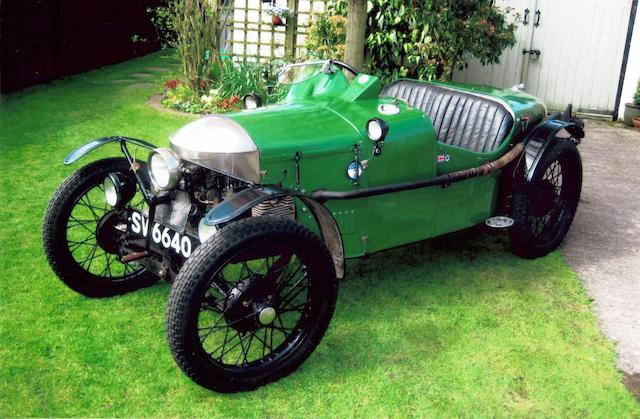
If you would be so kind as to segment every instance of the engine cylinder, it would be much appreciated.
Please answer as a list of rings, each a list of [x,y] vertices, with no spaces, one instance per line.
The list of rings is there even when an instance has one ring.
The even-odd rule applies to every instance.
[[[269,216],[282,217],[291,219],[295,219],[295,202],[293,196],[287,196],[265,201],[252,208],[252,216]]]

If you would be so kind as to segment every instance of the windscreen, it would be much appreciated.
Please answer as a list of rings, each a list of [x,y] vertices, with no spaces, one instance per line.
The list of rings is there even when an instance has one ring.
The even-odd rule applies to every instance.
[[[313,62],[288,65],[283,68],[278,75],[278,83],[288,85],[300,83],[316,76],[322,72],[328,61],[319,61],[317,62]]]

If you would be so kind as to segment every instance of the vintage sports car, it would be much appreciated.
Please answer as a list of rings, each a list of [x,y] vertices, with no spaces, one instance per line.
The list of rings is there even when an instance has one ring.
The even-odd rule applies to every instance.
[[[245,110],[234,114],[206,116],[181,128],[170,138],[170,148],[158,148],[145,141],[121,136],[99,138],[79,147],[64,160],[69,165],[104,144],[118,143],[124,156],[92,162],[70,175],[53,195],[43,221],[43,247],[53,271],[70,288],[88,297],[108,297],[149,286],[161,278],[172,282],[166,315],[166,328],[171,351],[178,366],[196,383],[219,392],[250,390],[291,373],[310,355],[325,333],[335,307],[339,279],[345,276],[345,260],[486,223],[490,227],[508,229],[513,252],[525,258],[538,258],[557,248],[569,229],[578,204],[582,179],[581,159],[576,146],[584,135],[581,120],[571,117],[571,109],[548,117],[541,101],[521,91],[401,79],[381,88],[380,80],[335,60],[286,65],[279,78],[290,87],[283,102],[264,107],[256,94],[245,97]],[[148,159],[140,161],[135,155],[148,154]]]

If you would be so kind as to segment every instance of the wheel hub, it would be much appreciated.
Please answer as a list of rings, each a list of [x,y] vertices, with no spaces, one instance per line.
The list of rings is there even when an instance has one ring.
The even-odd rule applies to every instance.
[[[276,319],[277,311],[271,304],[276,288],[275,283],[259,276],[244,280],[237,284],[228,294],[226,302],[225,319],[229,326],[240,332],[248,332],[256,330],[260,327],[271,324]]]
[[[112,254],[118,254],[120,249],[119,243],[117,239],[117,231],[116,227],[120,222],[120,221],[117,211],[110,211],[103,216],[98,223],[96,229],[96,240],[99,246],[106,252]]]
[[[555,204],[556,194],[555,187],[552,183],[547,180],[543,180],[539,185],[534,201],[532,204],[532,212],[535,216],[539,217],[545,215]]]
[[[262,325],[268,325],[272,323],[275,319],[277,313],[276,312],[275,308],[269,306],[262,309],[261,310],[258,317],[259,321]]]

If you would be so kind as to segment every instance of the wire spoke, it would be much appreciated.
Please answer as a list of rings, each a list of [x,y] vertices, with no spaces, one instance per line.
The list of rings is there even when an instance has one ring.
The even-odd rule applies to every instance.
[[[304,290],[308,288],[308,284],[305,284],[305,286],[297,288],[292,288],[291,291],[281,298],[280,306],[288,304],[292,301]],[[301,282],[307,278],[306,272],[301,279],[296,283],[296,287]],[[296,291],[292,294],[290,294],[294,291]]]
[[[87,195],[85,195],[79,200],[78,204],[84,206],[89,209],[95,218],[97,222],[101,217],[96,214],[95,210],[102,211],[102,209],[94,206],[87,202],[88,200]]]
[[[204,352],[208,354],[212,362],[241,368],[258,362],[263,363],[275,362],[294,348],[290,342],[304,330],[309,319],[310,285],[308,268],[290,247],[277,252],[263,244],[242,249],[225,264],[218,268],[202,295],[195,333]],[[267,308],[276,310],[272,322],[261,316]]]
[[[95,235],[95,229],[93,230],[88,227],[87,228],[87,224],[93,224],[95,223],[97,225],[96,221],[90,221],[92,222],[82,223],[78,223],[77,225],[71,226],[71,228],[80,227],[84,228],[86,230],[90,233],[94,235]],[[74,220],[76,219],[72,216],[70,216],[70,219]],[[69,228],[68,223],[67,222],[67,232]]]

